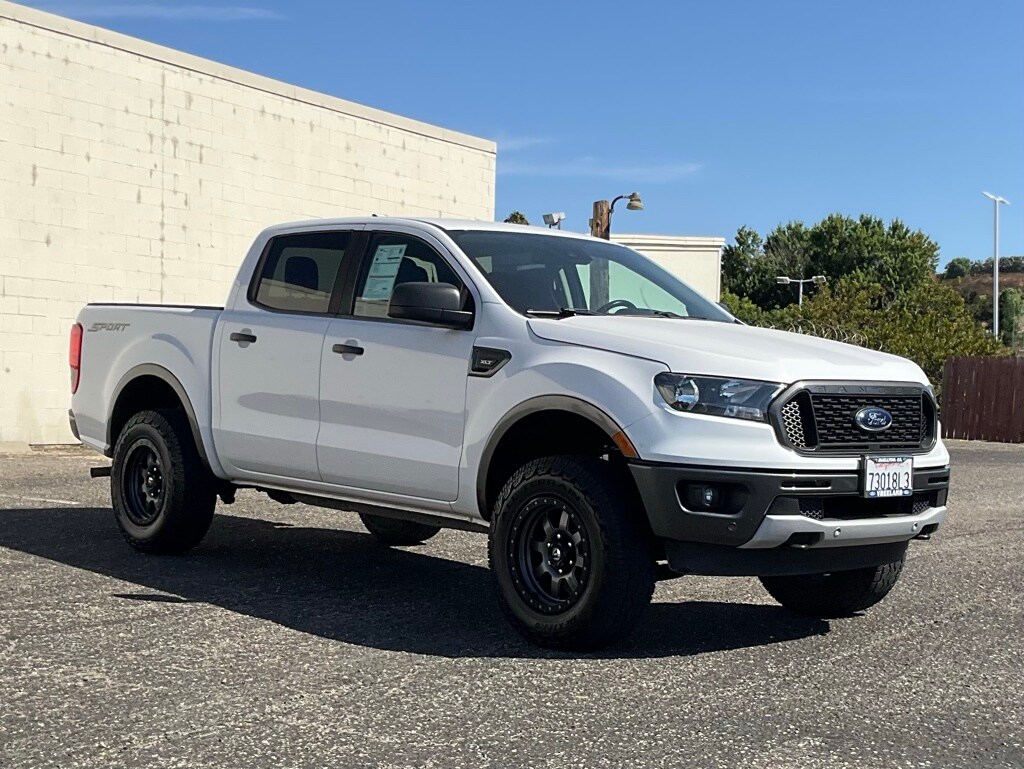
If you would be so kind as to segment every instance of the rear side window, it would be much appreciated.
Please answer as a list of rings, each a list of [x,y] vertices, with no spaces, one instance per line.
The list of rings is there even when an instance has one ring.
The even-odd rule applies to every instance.
[[[276,237],[271,242],[251,297],[256,304],[275,310],[300,313],[328,313],[332,296],[350,239],[350,232],[330,232],[326,233],[306,233]]]

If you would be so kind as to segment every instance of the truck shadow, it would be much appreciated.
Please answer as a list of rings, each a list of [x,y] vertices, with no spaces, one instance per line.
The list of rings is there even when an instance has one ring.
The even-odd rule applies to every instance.
[[[50,509],[0,509],[0,546],[136,584],[141,589],[108,594],[111,601],[142,600],[165,604],[164,611],[173,612],[177,604],[203,602],[329,639],[373,648],[449,657],[560,657],[566,655],[536,648],[521,640],[508,626],[497,607],[488,569],[419,552],[380,547],[370,536],[341,530],[304,528],[247,517],[219,514],[204,542],[188,556],[156,557],[134,553],[121,539],[109,509],[56,508]],[[641,630],[626,643],[594,656],[610,658],[646,658],[695,654],[776,643],[827,633],[828,623],[800,617],[774,606],[709,602],[654,603]]]

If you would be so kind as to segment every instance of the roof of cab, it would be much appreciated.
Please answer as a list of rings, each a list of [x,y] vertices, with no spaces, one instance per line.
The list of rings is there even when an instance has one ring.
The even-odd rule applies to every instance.
[[[361,216],[357,217],[325,218],[284,223],[266,228],[265,233],[271,235],[281,232],[308,229],[320,227],[329,228],[351,225],[370,225],[377,227],[392,225],[427,225],[445,231],[499,231],[524,232],[561,237],[582,238],[591,239],[589,234],[553,229],[544,227],[451,218]]]

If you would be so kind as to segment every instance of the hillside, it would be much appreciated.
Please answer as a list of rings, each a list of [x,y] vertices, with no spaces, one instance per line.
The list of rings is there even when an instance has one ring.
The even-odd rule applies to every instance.
[[[992,296],[992,274],[984,275],[970,275],[954,279],[942,280],[966,297],[972,292],[982,295]],[[1000,273],[1000,290],[1015,288],[1024,292],[1024,272]]]

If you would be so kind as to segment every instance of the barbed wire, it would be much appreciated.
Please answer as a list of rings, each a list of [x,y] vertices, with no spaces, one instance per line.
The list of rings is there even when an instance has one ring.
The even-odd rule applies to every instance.
[[[835,326],[814,323],[809,320],[804,322],[780,325],[768,324],[768,328],[802,334],[864,347],[869,347],[868,338],[862,333]]]

